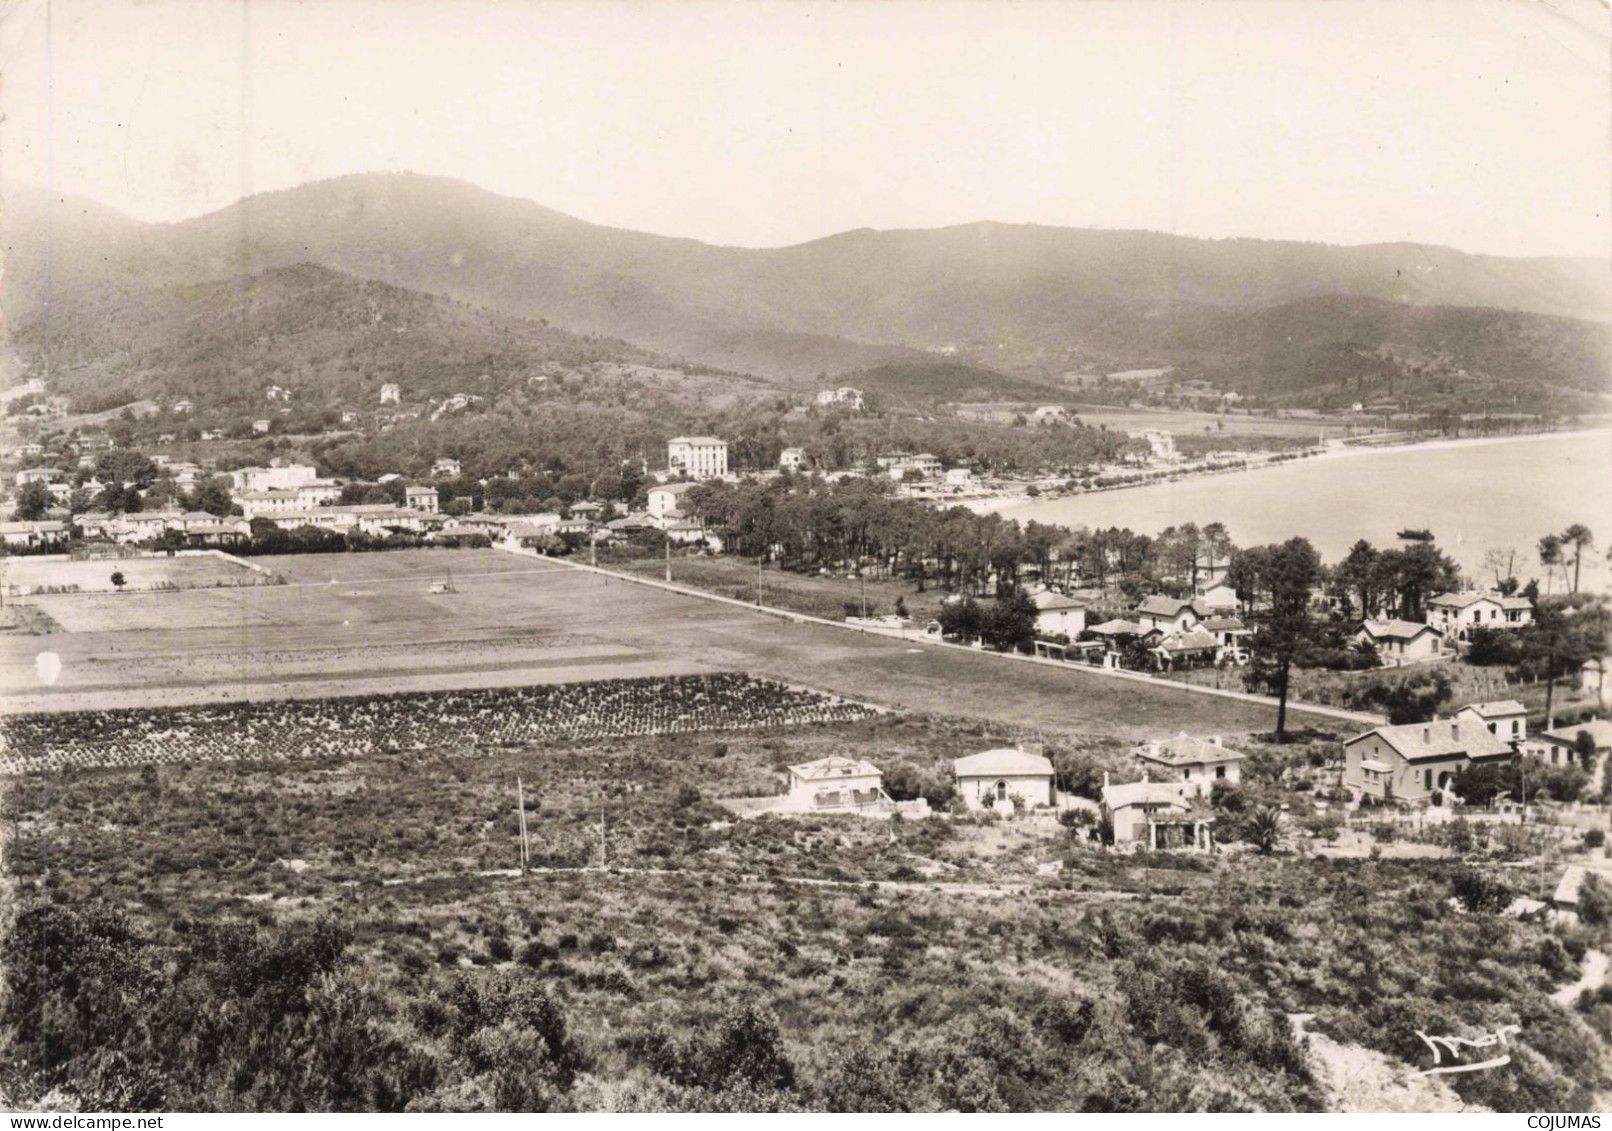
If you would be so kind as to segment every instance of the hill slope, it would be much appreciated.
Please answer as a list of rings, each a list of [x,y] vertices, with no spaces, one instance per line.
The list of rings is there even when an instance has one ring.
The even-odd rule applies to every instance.
[[[265,412],[265,390],[274,384],[291,390],[298,410],[376,407],[382,384],[399,383],[406,406],[463,393],[489,398],[553,378],[579,375],[677,376],[653,355],[618,340],[591,338],[306,263],[217,282],[98,294],[94,307],[59,299],[58,317],[35,320],[13,335],[13,348],[36,368],[55,374],[55,386],[85,407],[141,399],[191,399],[201,411],[236,415]]]

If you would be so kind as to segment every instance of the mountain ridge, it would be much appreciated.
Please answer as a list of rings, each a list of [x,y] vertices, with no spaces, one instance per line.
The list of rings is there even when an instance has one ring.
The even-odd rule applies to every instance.
[[[737,248],[601,225],[450,178],[403,174],[355,174],[254,196],[200,217],[155,226],[79,202],[56,207],[49,250],[21,215],[39,203],[7,194],[5,308],[23,324],[45,315],[46,301],[215,280],[303,262],[527,319],[544,319],[582,334],[620,338],[659,354],[801,385],[838,374],[944,354],[1046,382],[1065,372],[1130,367],[1220,319],[1231,333],[1253,313],[1328,295],[1389,302],[1408,309],[1453,307],[1491,310],[1497,323],[1520,311],[1559,322],[1530,324],[1530,336],[1568,340],[1544,351],[1552,357],[1583,357],[1580,339],[1599,338],[1612,319],[1612,272],[1596,261],[1548,257],[1514,260],[1407,242],[1347,246],[1245,237],[1213,239],[1148,232],[979,221],[935,229],[857,229],[778,249]],[[1583,373],[1547,374],[1547,384],[1581,387]]]

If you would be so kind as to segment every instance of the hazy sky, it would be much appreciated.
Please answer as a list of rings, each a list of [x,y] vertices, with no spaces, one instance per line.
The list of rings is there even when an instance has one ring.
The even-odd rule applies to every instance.
[[[1612,254],[1612,107],[1606,8],[1590,0],[1389,0],[1075,3],[791,3],[289,0],[1,0],[0,175],[89,196],[143,219],[177,219],[218,208],[244,195],[356,171],[403,170],[449,175],[601,223],[752,247],[795,242],[857,227],[926,227],[984,219],[1357,243],[1405,238],[1503,254]]]

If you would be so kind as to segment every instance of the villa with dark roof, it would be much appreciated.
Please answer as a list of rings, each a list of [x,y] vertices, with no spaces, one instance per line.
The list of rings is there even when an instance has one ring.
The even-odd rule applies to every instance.
[[[1384,666],[1396,666],[1436,658],[1444,652],[1442,633],[1429,625],[1395,619],[1387,621],[1364,621],[1356,632],[1356,640],[1374,644]]]

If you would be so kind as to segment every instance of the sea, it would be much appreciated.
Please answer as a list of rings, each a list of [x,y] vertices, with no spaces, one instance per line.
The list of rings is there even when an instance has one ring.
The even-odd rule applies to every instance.
[[[1310,540],[1329,564],[1339,561],[1359,538],[1382,548],[1399,545],[1398,531],[1425,528],[1473,581],[1492,581],[1483,564],[1490,548],[1515,549],[1519,579],[1539,578],[1543,592],[1548,583],[1536,549],[1540,538],[1577,522],[1592,529],[1597,548],[1584,554],[1580,587],[1606,592],[1612,579],[1605,557],[1612,542],[1612,431],[1588,431],[1488,440],[1457,441],[1383,450],[1352,449],[1264,468],[1107,492],[1032,500],[1003,509],[1004,516],[1076,527],[1124,527],[1151,536],[1174,524],[1222,522],[1238,546],[1267,544],[1302,535]],[[1548,584],[1561,592],[1561,572]]]

